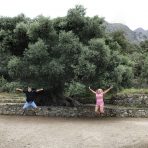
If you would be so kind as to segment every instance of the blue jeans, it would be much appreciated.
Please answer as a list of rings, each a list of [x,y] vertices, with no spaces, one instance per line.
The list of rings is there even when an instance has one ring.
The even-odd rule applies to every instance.
[[[23,107],[23,109],[33,108],[37,108],[37,107],[34,101],[30,101],[32,102],[26,102]]]

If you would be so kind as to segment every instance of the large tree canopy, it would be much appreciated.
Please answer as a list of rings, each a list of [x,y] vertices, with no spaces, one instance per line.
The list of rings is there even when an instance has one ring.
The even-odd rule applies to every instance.
[[[125,37],[123,32],[115,32],[109,35],[105,33],[104,19],[97,16],[91,17],[86,17],[86,10],[82,5],[78,5],[74,8],[68,10],[67,15],[68,16],[51,19],[49,17],[39,16],[33,19],[29,19],[22,14],[14,18],[6,17],[0,17],[0,24],[0,76],[2,80],[5,79],[7,84],[14,82],[13,85],[18,83],[22,86],[29,85],[33,87],[43,87],[48,90],[50,96],[54,101],[54,98],[63,97],[64,93],[73,96],[84,95],[89,85],[96,89],[99,87],[107,87],[112,84],[113,84],[116,91],[124,87],[129,87],[133,85],[135,80],[139,80],[139,84],[147,82],[148,67],[147,48],[147,41],[143,42],[139,45],[134,45],[128,42]]]

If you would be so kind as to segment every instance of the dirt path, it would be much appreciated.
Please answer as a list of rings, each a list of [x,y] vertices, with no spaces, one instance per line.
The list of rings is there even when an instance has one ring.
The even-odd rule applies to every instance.
[[[53,118],[42,117],[12,116],[0,116],[0,148],[118,148],[123,147],[144,148],[142,147],[148,148],[148,119],[129,119],[131,118],[123,119],[112,118],[102,119],[75,119]]]

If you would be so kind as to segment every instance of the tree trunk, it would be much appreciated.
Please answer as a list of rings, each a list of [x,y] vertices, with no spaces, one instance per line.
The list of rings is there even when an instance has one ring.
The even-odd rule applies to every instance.
[[[61,94],[54,94],[49,90],[45,90],[43,91],[38,93],[35,101],[38,106],[67,106],[72,107],[79,106],[82,104],[77,101],[69,97],[65,97]]]

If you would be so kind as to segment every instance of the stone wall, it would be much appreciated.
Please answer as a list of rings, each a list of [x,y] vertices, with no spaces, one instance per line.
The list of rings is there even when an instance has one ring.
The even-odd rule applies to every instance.
[[[148,107],[148,94],[136,94],[132,95],[118,95],[113,97],[110,102],[111,104],[123,106],[129,106],[134,107],[132,106],[136,107],[134,106],[139,107]]]
[[[33,111],[29,110],[25,112],[25,115],[35,115],[39,116],[60,117],[89,117],[94,118],[98,117],[94,111],[95,106],[93,105],[83,105],[85,106],[73,107],[64,107],[58,106],[60,107],[51,106],[43,107],[39,107],[39,109],[36,113],[36,115]],[[105,109],[105,114],[102,116],[107,117],[148,117],[148,109],[132,108],[121,107],[115,106],[106,106]],[[0,104],[0,114],[3,115],[22,115],[23,112],[22,107],[23,104]]]

